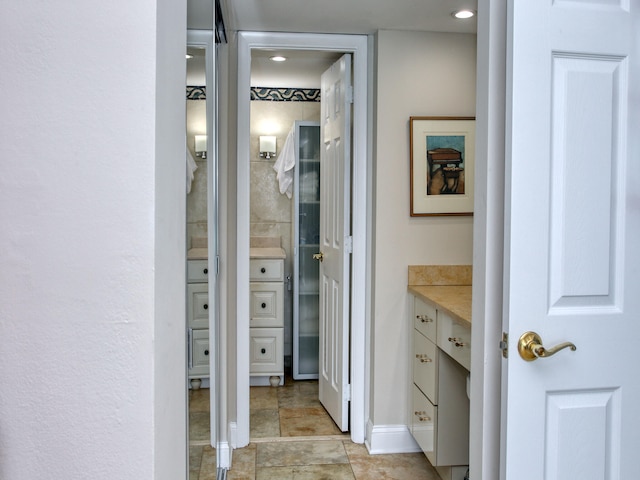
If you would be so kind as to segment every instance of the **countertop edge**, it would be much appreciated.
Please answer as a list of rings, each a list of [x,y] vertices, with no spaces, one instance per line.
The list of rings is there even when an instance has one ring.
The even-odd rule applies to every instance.
[[[438,286],[408,285],[408,292],[437,308],[441,309],[454,319],[471,328],[472,290],[472,286]],[[455,303],[450,299],[457,298]]]

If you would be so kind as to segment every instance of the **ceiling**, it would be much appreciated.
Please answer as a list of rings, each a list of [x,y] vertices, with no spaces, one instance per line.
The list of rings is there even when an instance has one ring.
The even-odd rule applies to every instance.
[[[452,12],[462,8],[477,10],[477,0],[324,0],[320,1],[300,0],[220,0],[226,31],[258,31],[281,32],[362,34],[372,34],[381,29],[465,33],[476,34],[476,19],[458,20],[452,17]],[[318,88],[320,75],[334,60],[337,55],[324,52],[297,52],[253,51],[252,56],[252,86],[275,87]],[[187,24],[189,29],[211,30],[213,22],[213,0],[188,0],[188,11]],[[268,57],[281,52],[289,61],[279,63],[271,62]]]

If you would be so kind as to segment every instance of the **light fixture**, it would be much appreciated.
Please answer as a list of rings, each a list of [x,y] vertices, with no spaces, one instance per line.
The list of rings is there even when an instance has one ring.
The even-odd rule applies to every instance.
[[[263,158],[269,159],[276,156],[276,136],[259,136],[259,152],[260,157],[265,157]]]
[[[195,147],[194,149],[197,157],[199,157],[203,159],[207,159],[207,135],[195,135]]]
[[[271,60],[275,62],[283,62],[287,60],[287,58],[283,56],[279,55],[275,55],[277,56],[271,56],[270,59]]]
[[[476,13],[472,10],[467,9],[463,9],[453,12],[452,14],[455,18],[460,19],[467,19],[473,17]]]
[[[192,59],[193,57],[193,55],[187,53],[186,56],[185,54],[186,59]]]

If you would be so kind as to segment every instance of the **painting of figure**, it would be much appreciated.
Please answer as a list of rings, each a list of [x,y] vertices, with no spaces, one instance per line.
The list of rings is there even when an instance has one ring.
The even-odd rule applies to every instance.
[[[426,135],[427,169],[427,195],[463,195],[465,191],[464,167],[465,137],[460,135]]]

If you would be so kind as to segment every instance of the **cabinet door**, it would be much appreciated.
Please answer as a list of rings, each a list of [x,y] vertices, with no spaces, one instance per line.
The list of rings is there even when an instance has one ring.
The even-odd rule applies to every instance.
[[[250,328],[250,374],[269,375],[279,375],[283,374],[284,367],[283,346],[283,328]]]
[[[189,327],[196,329],[209,329],[209,307],[208,284],[204,283],[187,284],[187,318]]]
[[[414,343],[413,374],[413,380],[415,384],[429,399],[434,405],[438,405],[437,386],[438,358],[436,345],[421,334],[417,330],[413,330]]]
[[[448,354],[464,367],[470,371],[471,353],[471,329],[467,326],[455,320],[450,316],[438,309],[438,344],[442,350]]]
[[[420,447],[427,456],[432,464],[436,465],[435,459],[436,451],[436,441],[437,409],[417,387],[413,384],[412,400],[411,423],[411,431],[416,441]]]
[[[191,330],[190,358],[189,373],[188,371],[189,376],[207,376],[209,373],[209,330]]]
[[[437,342],[436,327],[436,308],[415,297],[414,298],[414,327],[430,340],[435,343]]]
[[[253,282],[250,285],[250,327],[282,327],[284,324],[284,303],[283,298],[284,292],[282,283],[268,282],[259,283]]]
[[[250,281],[264,282],[267,281],[283,281],[284,277],[284,261],[281,259],[250,259]]]

